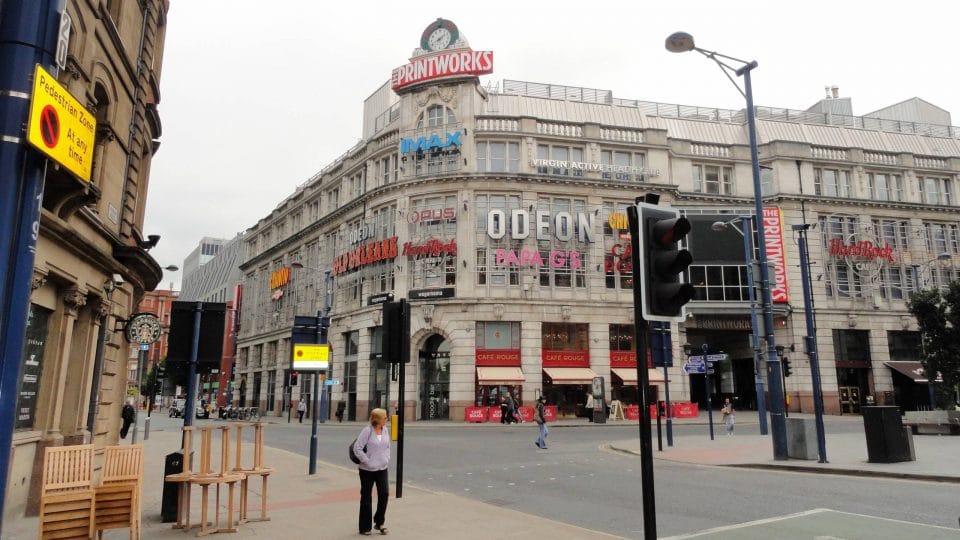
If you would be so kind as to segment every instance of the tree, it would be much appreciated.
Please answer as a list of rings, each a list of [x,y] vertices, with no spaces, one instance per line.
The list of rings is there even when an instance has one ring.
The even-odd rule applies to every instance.
[[[960,281],[951,281],[944,292],[937,289],[922,290],[915,293],[908,302],[908,308],[917,320],[922,339],[921,363],[929,380],[935,380],[939,372],[943,382],[934,383],[936,403],[940,408],[953,408],[956,384],[960,383]]]

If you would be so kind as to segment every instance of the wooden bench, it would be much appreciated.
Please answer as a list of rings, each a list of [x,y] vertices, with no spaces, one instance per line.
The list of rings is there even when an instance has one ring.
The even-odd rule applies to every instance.
[[[95,493],[93,487],[93,445],[72,445],[74,446],[45,447],[39,516],[39,536],[41,540],[59,538],[90,538],[94,536]]]
[[[108,529],[129,527],[131,540],[140,539],[140,524],[143,476],[143,444],[136,445],[110,446],[105,448],[105,457],[100,485],[95,490],[95,529],[102,540],[103,531]]]

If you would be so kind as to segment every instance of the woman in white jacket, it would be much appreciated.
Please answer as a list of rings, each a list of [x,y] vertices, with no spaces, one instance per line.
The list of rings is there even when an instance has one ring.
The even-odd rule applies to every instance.
[[[372,517],[373,528],[385,536],[389,531],[384,525],[388,499],[389,482],[388,475],[388,467],[390,459],[390,434],[384,428],[386,421],[386,410],[377,407],[370,413],[370,425],[363,428],[354,445],[354,452],[361,462],[358,466],[361,486],[359,520],[359,532],[363,535],[371,535],[372,489],[375,483],[377,490],[377,508]]]

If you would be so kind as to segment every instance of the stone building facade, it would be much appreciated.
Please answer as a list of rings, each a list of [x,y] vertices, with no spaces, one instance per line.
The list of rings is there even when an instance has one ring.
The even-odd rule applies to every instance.
[[[46,171],[26,344],[21,366],[23,372],[4,516],[11,518],[37,512],[44,447],[88,443],[96,445],[98,466],[103,447],[119,442],[120,412],[127,389],[127,359],[130,346],[123,337],[122,324],[135,312],[145,292],[154,289],[162,277],[162,269],[147,251],[153,245],[143,228],[151,160],[159,145],[161,129],[157,106],[168,1],[160,0],[133,1],[69,0],[65,7],[73,22],[65,67],[56,79],[98,118],[90,183],[81,181],[65,169],[49,165]]]
[[[390,294],[411,303],[411,363],[406,365],[406,416],[413,419],[463,419],[467,407],[495,405],[507,391],[529,405],[542,392],[563,416],[581,414],[592,377],[604,377],[606,398],[637,402],[632,286],[625,208],[647,193],[660,195],[660,204],[681,210],[694,224],[686,243],[695,260],[686,277],[698,290],[684,322],[671,324],[671,399],[705,403],[703,375],[683,373],[684,344],[722,356],[710,391],[716,403],[730,396],[746,409],[756,404],[755,364],[743,238],[734,218],[753,214],[754,195],[745,112],[615,98],[610,91],[508,80],[485,88],[476,77],[493,70],[493,52],[473,50],[451,22],[431,23],[412,59],[365,101],[363,140],[305,182],[245,234],[244,293],[237,361],[238,399],[280,415],[294,315],[313,315],[330,303],[331,401],[344,403],[347,419],[362,419],[373,406],[397,407],[397,369],[385,361],[381,345],[382,303]],[[911,120],[908,106],[859,117],[842,113],[845,99],[831,95],[806,111],[757,107],[764,213],[760,221],[773,266],[775,335],[794,372],[785,382],[790,411],[812,411],[811,373],[804,349],[804,302],[794,224],[810,224],[809,247],[825,408],[828,413],[853,413],[866,403],[894,403],[917,408],[923,387],[908,370],[918,359],[919,334],[905,302],[915,285],[938,286],[956,277],[960,240],[957,197],[960,145],[947,113],[921,100],[910,100],[946,120],[944,126]],[[308,376],[301,375],[292,397],[310,389]],[[450,23],[456,38],[451,40],[436,26]],[[662,389],[662,371],[650,373]],[[713,224],[734,220],[726,229]]]

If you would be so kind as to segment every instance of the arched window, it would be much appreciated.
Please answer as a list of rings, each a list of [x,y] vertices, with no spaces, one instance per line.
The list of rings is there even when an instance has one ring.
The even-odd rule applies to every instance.
[[[107,92],[103,85],[97,82],[94,89],[94,98],[96,102],[95,115],[98,124],[108,123],[108,114],[110,102]]]
[[[418,117],[417,128],[422,129],[426,127],[430,128],[447,125],[456,124],[457,122],[456,116],[452,109],[446,107],[441,105],[432,105]]]

